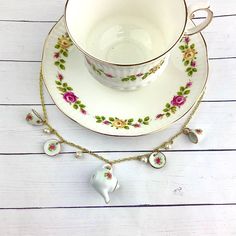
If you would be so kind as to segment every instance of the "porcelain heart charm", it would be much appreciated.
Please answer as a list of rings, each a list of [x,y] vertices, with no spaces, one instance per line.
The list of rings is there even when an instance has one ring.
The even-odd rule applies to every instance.
[[[119,188],[119,184],[117,179],[113,174],[112,166],[109,164],[105,164],[96,170],[96,171],[92,176],[90,181],[92,185],[96,190],[97,192],[101,194],[107,204],[111,201],[110,200],[109,193],[114,191],[118,189]]]

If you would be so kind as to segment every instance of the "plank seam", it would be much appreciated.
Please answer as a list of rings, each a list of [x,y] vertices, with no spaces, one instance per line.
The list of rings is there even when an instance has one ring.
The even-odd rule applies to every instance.
[[[184,207],[195,207],[214,206],[236,206],[236,203],[201,203],[199,204],[152,204],[154,205],[149,204],[131,205],[119,205],[107,206],[103,205],[99,206],[60,206],[38,207],[27,207],[9,208],[0,208],[0,210],[44,210],[63,209],[96,209],[115,208],[165,208]]]
[[[191,150],[164,150],[161,152],[166,153],[172,153],[191,152],[189,153],[196,152],[236,152],[236,149],[195,149]],[[117,150],[111,151],[107,151],[101,150],[103,151],[94,151],[92,152],[99,153],[136,153],[148,153],[152,151],[153,150],[135,150],[115,151]],[[23,152],[15,153],[6,153],[2,152],[4,153],[0,153],[0,156],[19,156],[28,155],[26,156],[33,155],[44,155],[46,154],[42,152],[40,153],[21,153]],[[59,154],[68,155],[73,154],[76,152],[62,152]]]

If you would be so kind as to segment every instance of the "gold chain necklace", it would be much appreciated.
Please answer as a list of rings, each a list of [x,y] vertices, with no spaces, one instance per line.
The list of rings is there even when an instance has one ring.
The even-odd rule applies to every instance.
[[[202,133],[202,129],[191,129],[187,128],[193,116],[196,112],[201,102],[204,95],[204,92],[203,92],[190,113],[188,117],[178,132],[171,137],[169,139],[153,149],[152,152],[147,153],[142,155],[131,156],[113,160],[110,160],[86,148],[74,143],[67,140],[49,123],[47,111],[45,103],[43,88],[43,83],[44,79],[41,67],[40,74],[39,84],[40,90],[40,97],[43,114],[43,118],[39,113],[34,110],[26,115],[26,119],[30,124],[35,125],[43,125],[46,127],[43,132],[57,136],[57,140],[48,140],[44,146],[44,150],[47,155],[52,156],[59,154],[61,149],[61,144],[65,144],[76,149],[76,157],[79,158],[86,153],[106,163],[101,167],[103,168],[98,169],[91,179],[91,183],[95,188],[104,198],[107,204],[110,201],[108,193],[113,191],[119,188],[118,180],[114,176],[112,170],[112,166],[116,164],[121,163],[128,161],[141,161],[149,164],[153,167],[157,169],[164,167],[166,163],[166,159],[165,155],[160,151],[170,149],[175,139],[177,139],[181,134],[187,135],[191,142],[198,143],[201,137]]]

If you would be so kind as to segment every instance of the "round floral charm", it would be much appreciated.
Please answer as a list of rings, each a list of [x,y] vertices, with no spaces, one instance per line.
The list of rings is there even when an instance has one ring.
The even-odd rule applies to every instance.
[[[149,158],[149,162],[151,166],[157,169],[163,168],[165,166],[166,162],[166,156],[161,152],[155,152],[151,154]]]
[[[47,154],[49,156],[55,156],[59,154],[61,150],[61,144],[57,141],[59,140],[51,139],[53,140],[48,140],[44,145],[44,150],[45,154]]]

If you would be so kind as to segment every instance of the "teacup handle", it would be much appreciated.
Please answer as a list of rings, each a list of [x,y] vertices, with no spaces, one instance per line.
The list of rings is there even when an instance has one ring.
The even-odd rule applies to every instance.
[[[205,20],[200,24],[194,27],[187,30],[186,29],[185,35],[187,35],[189,36],[200,32],[208,26],[211,22],[213,18],[213,12],[208,8],[210,7],[208,3],[198,3],[200,4],[193,5],[188,8],[188,17],[191,21],[194,17],[194,13],[198,11],[205,11],[207,12],[207,16]]]

